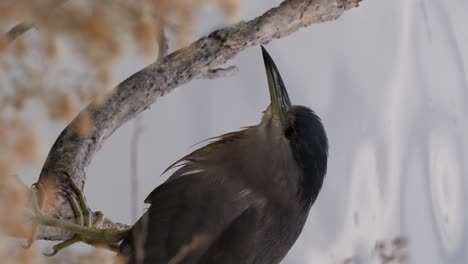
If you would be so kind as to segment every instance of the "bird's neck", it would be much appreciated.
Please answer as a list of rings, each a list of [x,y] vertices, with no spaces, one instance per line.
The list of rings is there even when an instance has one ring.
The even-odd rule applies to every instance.
[[[326,166],[327,162],[327,153],[323,147],[309,144],[305,144],[297,142],[291,142],[291,146],[294,157],[301,171],[301,177],[299,189],[301,198],[303,202],[304,206],[310,207],[315,201],[321,189],[327,168]]]

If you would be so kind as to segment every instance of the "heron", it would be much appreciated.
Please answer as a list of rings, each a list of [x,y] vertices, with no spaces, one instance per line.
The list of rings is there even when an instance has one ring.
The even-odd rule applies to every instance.
[[[145,201],[150,206],[130,230],[118,234],[113,241],[90,238],[78,232],[74,242],[82,241],[91,244],[113,244],[120,256],[124,256],[127,263],[185,263],[268,264],[281,262],[301,234],[310,210],[320,191],[327,171],[328,149],[328,140],[322,121],[314,111],[305,106],[292,104],[278,68],[264,46],[261,46],[271,102],[263,113],[259,124],[246,127],[217,137],[210,143],[181,158],[165,170],[174,169],[172,175],[149,194]],[[54,253],[71,243],[66,241],[54,249]],[[80,198],[79,207],[86,208],[84,200]],[[94,225],[89,225],[92,230],[100,229]]]

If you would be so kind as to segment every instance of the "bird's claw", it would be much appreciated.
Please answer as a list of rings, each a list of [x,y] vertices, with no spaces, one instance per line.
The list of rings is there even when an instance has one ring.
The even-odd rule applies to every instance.
[[[69,190],[63,189],[64,195],[71,206],[74,213],[75,223],[82,226],[92,228],[98,228],[102,221],[103,217],[103,213],[99,211],[93,213],[91,209],[88,206],[82,191],[68,174],[66,178],[71,189]],[[91,244],[91,242],[86,240],[86,238],[79,234],[75,234],[73,238],[64,241],[53,246],[53,251],[50,253],[44,253],[45,256],[54,256],[60,251],[78,242],[82,242],[86,243]],[[97,220],[92,224],[92,218],[93,214],[97,216]]]
[[[60,251],[78,242],[83,242],[92,245],[106,245],[113,249],[115,245],[114,241],[121,237],[125,231],[111,230],[113,240],[109,240],[109,242],[102,237],[102,233],[107,230],[99,229],[103,221],[103,213],[99,211],[94,212],[88,207],[84,196],[82,192],[70,177],[67,178],[70,190],[63,189],[62,192],[71,206],[74,213],[75,223],[81,231],[74,231],[76,232],[73,238],[64,241],[53,246],[53,251],[49,253],[42,253],[46,256],[54,256]],[[44,188],[39,182],[33,186],[32,200],[32,213],[37,222],[44,224],[40,219],[50,218],[49,216],[43,215],[41,211],[43,200]],[[38,224],[34,223],[31,234],[23,248],[29,248],[35,240],[36,235],[36,231]],[[55,227],[59,228],[64,225],[56,224],[58,225],[46,224]],[[65,220],[61,220],[53,219],[59,222],[68,222]],[[93,233],[88,237],[82,234],[88,234]],[[77,233],[79,232],[85,230],[88,232]],[[92,221],[95,216],[96,220]]]
[[[79,234],[75,234],[73,238],[66,240],[53,246],[53,251],[50,253],[42,253],[46,256],[50,256],[48,257],[54,256],[60,251],[76,243],[81,242],[92,245],[93,245],[95,241],[89,240],[85,237]],[[98,211],[97,211],[93,214],[95,214],[97,218],[94,224],[87,226],[88,228],[98,230],[102,222],[104,216],[102,212]]]
[[[91,226],[93,212],[88,206],[85,199],[83,192],[81,190],[72,179],[71,177],[67,175],[67,180],[70,187],[72,191],[64,190],[65,196],[72,207],[75,215],[75,220],[76,224],[79,224],[87,227]],[[76,199],[75,197],[76,194]]]
[[[51,253],[46,253],[44,252],[42,253],[44,256],[51,257],[55,256],[58,252],[58,251],[54,249]]]
[[[77,235],[75,235],[72,239],[66,240],[53,246],[53,251],[50,253],[43,253],[43,255],[50,257],[54,256],[60,251],[78,242],[83,242],[83,240]]]

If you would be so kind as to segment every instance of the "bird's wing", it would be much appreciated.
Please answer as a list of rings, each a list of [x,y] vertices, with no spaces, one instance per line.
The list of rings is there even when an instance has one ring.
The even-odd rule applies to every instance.
[[[181,167],[185,166],[187,163],[200,161],[208,155],[205,154],[215,152],[226,145],[236,140],[245,135],[248,129],[254,127],[252,126],[246,127],[238,131],[226,133],[222,135],[209,138],[200,142],[195,144],[195,145],[203,142],[208,141],[214,140],[207,145],[194,151],[191,153],[181,158],[175,162],[165,169],[161,175],[165,174],[165,173],[174,168]],[[177,175],[172,175],[171,178],[175,178],[173,177]]]
[[[134,245],[136,240],[144,238],[144,249],[145,263],[196,263],[230,225],[250,208],[259,208],[264,202],[262,198],[257,197],[240,183],[230,178],[211,175],[206,172],[201,171],[193,174],[181,177],[167,182],[155,189],[146,200],[151,205],[145,215],[138,221],[133,230],[147,236],[137,235],[123,242],[123,245]],[[133,246],[131,252],[130,263],[134,263],[136,250]]]

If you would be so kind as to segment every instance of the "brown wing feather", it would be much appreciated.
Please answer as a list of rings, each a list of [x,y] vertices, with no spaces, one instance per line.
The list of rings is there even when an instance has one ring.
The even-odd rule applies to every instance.
[[[214,175],[208,175],[201,172],[187,177],[181,177],[165,183],[158,187],[148,196],[147,200],[151,205],[143,217],[134,225],[133,230],[147,230],[142,234],[146,235],[144,250],[145,259],[143,263],[196,263],[206,252],[224,231],[251,206],[259,204],[256,197],[249,195],[240,195],[245,188],[242,184],[233,179],[229,179]],[[133,238],[129,237],[122,243],[126,248],[121,250],[127,252],[133,252]],[[129,260],[130,264],[134,262],[134,257],[131,253]],[[147,220],[146,229],[142,226]],[[219,184],[220,180],[226,184]]]

